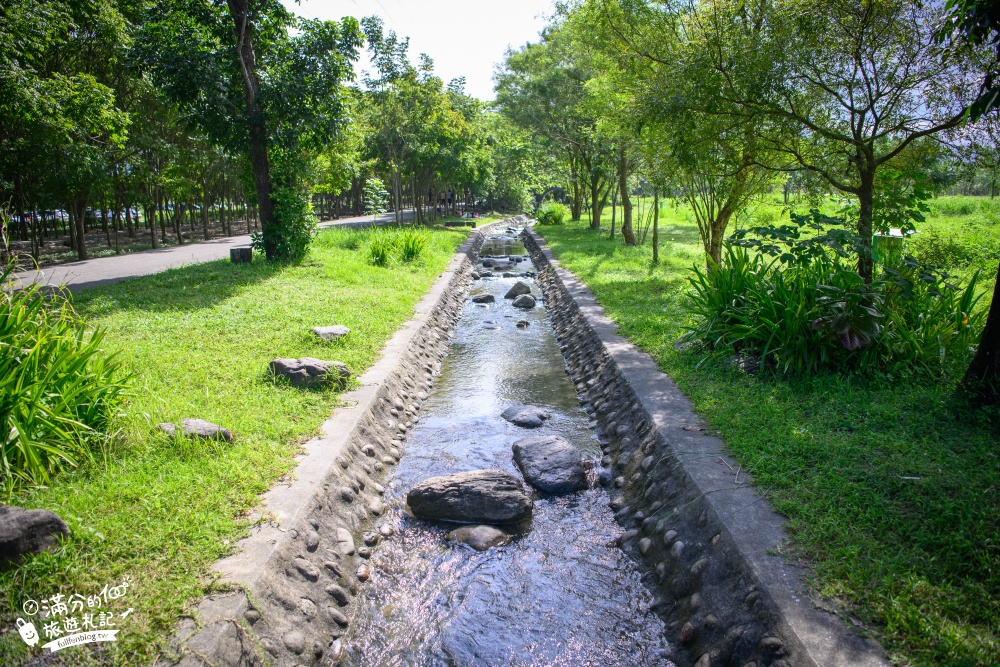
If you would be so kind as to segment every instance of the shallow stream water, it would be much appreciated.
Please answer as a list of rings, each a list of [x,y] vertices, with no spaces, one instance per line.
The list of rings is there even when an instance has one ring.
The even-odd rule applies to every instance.
[[[512,459],[511,443],[531,435],[561,434],[579,447],[585,457],[597,461],[602,454],[568,376],[534,279],[494,277],[473,282],[470,295],[493,293],[497,302],[483,307],[467,301],[439,375],[408,439],[404,455],[384,496],[388,509],[384,519],[399,532],[374,548],[371,559],[372,576],[353,603],[352,626],[342,639],[347,651],[342,663],[353,667],[440,666],[557,666],[671,667],[661,619],[647,609],[652,600],[633,561],[616,546],[620,530],[614,520],[605,490],[598,487],[559,498],[535,494],[531,524],[508,545],[480,552],[444,541],[452,526],[427,523],[406,514],[406,491],[429,477],[477,469],[498,468],[521,476]],[[553,413],[542,428],[527,430],[506,422],[499,414],[512,404],[534,404]],[[533,311],[516,310],[503,296],[518,279],[529,283],[539,303]],[[480,256],[526,256],[521,242],[511,236],[488,240]],[[518,264],[517,273],[533,269],[526,257]],[[522,318],[530,323],[525,329],[515,327]]]

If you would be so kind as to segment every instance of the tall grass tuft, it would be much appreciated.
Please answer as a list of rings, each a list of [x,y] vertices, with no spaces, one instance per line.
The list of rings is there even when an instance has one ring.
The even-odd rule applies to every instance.
[[[721,264],[705,272],[697,267],[691,280],[691,307],[696,320],[687,338],[700,340],[713,350],[759,355],[765,364],[783,373],[807,373],[824,369],[886,372],[895,375],[919,374],[940,379],[952,376],[966,367],[983,326],[985,311],[979,307],[978,273],[962,287],[951,277],[908,256],[884,268],[878,279],[868,285],[857,275],[849,249],[857,240],[845,230],[834,230],[804,239],[794,227],[756,229],[762,241],[736,236],[733,245],[726,244]],[[817,230],[820,223],[796,220]]]
[[[125,396],[126,380],[121,360],[102,351],[103,333],[99,330],[88,333],[85,322],[79,318],[68,301],[59,295],[50,296],[38,286],[33,285],[19,291],[0,291],[0,484],[8,502],[19,487],[46,484],[59,469],[93,460],[93,449],[106,434]],[[10,264],[0,276],[0,284],[7,285],[14,267]]]
[[[379,228],[375,228],[369,233],[368,244],[368,253],[370,262],[376,266],[384,267],[388,265],[390,261],[398,240],[395,234],[388,230]]]
[[[399,246],[401,258],[404,262],[410,262],[418,258],[425,249],[428,243],[428,238],[426,233],[412,229],[406,229],[399,237]]]
[[[536,212],[535,216],[539,225],[562,225],[570,213],[569,208],[562,204],[554,201],[548,201],[541,205]]]

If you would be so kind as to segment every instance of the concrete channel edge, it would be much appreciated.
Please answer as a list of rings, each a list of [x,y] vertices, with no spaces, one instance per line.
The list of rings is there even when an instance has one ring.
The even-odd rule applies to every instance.
[[[381,481],[389,479],[404,450],[405,440],[448,347],[453,327],[462,311],[474,261],[489,229],[523,223],[523,216],[493,222],[473,231],[444,271],[383,349],[378,361],[359,378],[361,386],[340,396],[343,404],[322,426],[322,434],[306,443],[291,479],[274,485],[265,495],[250,536],[238,542],[236,552],[214,564],[220,593],[207,596],[177,625],[168,653],[156,665],[187,667],[247,667],[311,665],[338,659],[345,651],[338,638],[350,622],[345,609],[367,578],[367,562],[360,555],[384,537],[378,519],[384,512]]]
[[[667,624],[668,640],[681,649],[671,658],[679,665],[692,664],[698,667],[884,667],[890,665],[881,646],[845,623],[831,604],[811,598],[805,582],[805,571],[779,553],[787,537],[784,518],[774,512],[750,483],[735,480],[738,467],[719,439],[698,428],[703,423],[688,400],[651,357],[617,334],[617,327],[581,280],[559,265],[539,234],[526,230],[522,236],[538,271],[538,282],[568,368],[585,409],[596,419],[606,464],[613,469],[610,490],[617,521],[625,528],[620,545],[647,569],[644,579],[657,596],[654,607]]]

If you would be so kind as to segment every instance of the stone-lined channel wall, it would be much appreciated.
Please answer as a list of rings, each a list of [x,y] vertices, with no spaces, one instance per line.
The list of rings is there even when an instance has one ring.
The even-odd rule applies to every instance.
[[[415,308],[415,314],[388,342],[379,361],[360,378],[360,387],[342,395],[343,407],[323,425],[323,435],[307,443],[291,480],[276,485],[263,497],[263,509],[250,537],[239,542],[237,553],[215,564],[224,592],[206,597],[177,627],[170,653],[159,665],[244,667],[312,665],[336,660],[344,650],[338,638],[351,621],[344,612],[369,576],[365,556],[379,540],[391,536],[391,528],[378,523],[384,511],[382,483],[390,477],[403,453],[404,443],[448,347],[453,326],[462,312],[475,260],[490,228],[524,224],[525,219],[520,216],[492,223],[472,232],[449,266]]]
[[[585,410],[592,415],[605,456],[602,460],[616,518],[624,530],[620,545],[645,568],[644,580],[656,597],[655,608],[667,624],[668,639],[680,649],[671,657],[678,665],[752,667],[831,667],[888,665],[880,645],[855,633],[836,614],[820,609],[808,595],[803,571],[777,553],[786,538],[782,519],[750,485],[748,477],[724,450],[722,442],[698,426],[702,422],[675,384],[659,370],[654,360],[618,335],[591,292],[578,278],[558,265],[541,237],[527,230],[522,236],[538,271],[538,282],[563,355]]]

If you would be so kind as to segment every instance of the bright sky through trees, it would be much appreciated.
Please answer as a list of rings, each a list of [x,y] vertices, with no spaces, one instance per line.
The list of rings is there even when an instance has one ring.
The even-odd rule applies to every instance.
[[[492,77],[494,64],[500,62],[508,46],[518,47],[529,41],[537,41],[546,16],[553,13],[551,0],[506,0],[499,2],[492,0],[300,0],[282,0],[288,9],[303,17],[338,21],[344,16],[350,15],[360,19],[365,16],[376,15],[383,19],[386,29],[395,31],[402,37],[410,37],[411,54],[427,53],[434,61],[436,73],[446,82],[461,75],[466,77],[466,93],[484,100],[494,99]],[[357,70],[371,69],[363,54]]]

